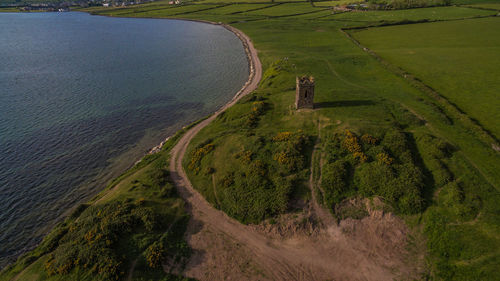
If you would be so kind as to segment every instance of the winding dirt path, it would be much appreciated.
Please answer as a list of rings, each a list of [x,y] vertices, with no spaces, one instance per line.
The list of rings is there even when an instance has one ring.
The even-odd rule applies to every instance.
[[[321,136],[320,123],[318,120],[318,137],[315,142],[311,159],[310,170],[310,176],[308,184],[311,194],[312,199],[311,202],[315,215],[319,218],[323,225],[327,230],[335,231],[336,222],[331,213],[318,203],[318,200],[316,192],[319,190],[324,198],[324,192],[321,188],[320,184],[321,182],[321,177],[318,183],[314,180],[315,168],[314,162],[317,154],[320,162],[320,168],[321,166],[321,158],[322,154],[320,145],[321,141]],[[329,228],[333,226],[333,229]],[[317,171],[320,173],[322,171]]]
[[[225,26],[241,39],[249,57],[251,72],[249,80],[238,94],[227,104],[210,117],[188,130],[172,150],[170,165],[171,177],[186,205],[191,217],[188,227],[186,238],[194,252],[183,274],[202,280],[391,280],[398,276],[410,276],[414,271],[402,262],[406,243],[402,237],[406,237],[404,225],[399,219],[392,217],[368,217],[356,223],[352,222],[345,225],[328,225],[328,231],[321,231],[319,235],[283,240],[273,239],[247,225],[243,225],[210,205],[193,187],[182,167],[182,159],[191,140],[199,131],[209,124],[222,112],[234,104],[241,98],[256,89],[262,74],[261,65],[250,39],[240,31],[229,26]],[[371,223],[375,221],[384,221],[384,225]]]

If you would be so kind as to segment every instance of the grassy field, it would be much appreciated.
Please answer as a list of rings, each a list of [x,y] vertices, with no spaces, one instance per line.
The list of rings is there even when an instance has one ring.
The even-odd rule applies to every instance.
[[[355,38],[382,57],[415,75],[428,84],[493,133],[496,137],[500,139],[500,94],[498,90],[500,86],[500,69],[496,66],[500,65],[500,18],[484,18],[471,20],[433,23],[416,25],[408,25],[376,28],[354,33]]]
[[[244,14],[253,15],[262,15],[274,17],[281,16],[296,14],[301,14],[313,12],[321,11],[321,8],[316,8],[308,3],[294,3],[292,4],[283,4],[264,9],[253,11],[247,12]]]
[[[329,7],[340,6],[349,4],[354,3],[365,3],[364,1],[348,0],[339,0],[335,1],[328,1],[314,2],[314,5],[318,7]]]
[[[424,278],[435,280],[496,280],[500,259],[500,174],[500,156],[481,136],[481,130],[471,129],[470,122],[455,113],[433,96],[417,87],[358,46],[342,29],[410,21],[438,20],[443,22],[403,25],[347,31],[388,60],[401,67],[411,71],[485,126],[476,107],[481,106],[491,122],[498,114],[496,97],[477,93],[471,105],[479,115],[460,105],[459,99],[466,97],[465,90],[474,87],[484,93],[498,84],[490,78],[497,74],[498,47],[498,18],[464,19],[497,14],[493,11],[461,7],[443,7],[388,11],[349,12],[332,15],[332,11],[312,6],[308,3],[284,3],[267,8],[272,3],[224,5],[215,0],[173,8],[157,4],[120,9],[92,8],[83,10],[104,15],[117,16],[186,18],[229,23],[246,33],[258,49],[264,72],[259,89],[229,109],[195,137],[188,148],[184,163],[184,167],[194,185],[211,204],[244,223],[256,223],[267,219],[272,221],[278,214],[299,211],[311,197],[307,184],[314,144],[320,148],[321,175],[314,175],[315,180],[322,177],[320,202],[338,218],[362,216],[363,212],[346,212],[339,208],[346,199],[357,197],[380,197],[386,204],[387,208],[405,219],[408,224],[426,236],[429,266]],[[295,111],[294,106],[295,76],[305,74],[315,76],[315,110]],[[0,277],[2,281],[28,264],[22,264]]]
[[[243,12],[256,10],[274,6],[275,4],[231,4],[233,5],[229,5],[219,8],[203,12],[199,12],[201,13],[219,15],[227,15],[241,13]]]
[[[500,11],[500,3],[481,3],[483,4],[467,5],[469,7],[475,7],[479,8],[490,9]]]
[[[432,7],[430,8],[425,8],[390,11],[368,11],[362,12],[340,13],[324,19],[323,20],[353,21],[357,21],[361,23],[360,25],[371,23],[375,23],[383,21],[386,22],[411,21],[428,20],[447,20],[483,16],[494,15],[495,11],[489,11],[473,9],[462,7]]]
[[[3,12],[20,12],[19,8],[0,8],[0,13]]]
[[[169,182],[168,166],[170,149],[181,134],[179,133],[168,142],[160,153],[146,157],[133,168],[114,181],[92,201],[77,207],[71,215],[53,229],[36,249],[20,257],[17,262],[0,273],[0,280],[67,280],[123,280],[127,276],[131,276],[130,280],[138,281],[147,280],[189,280],[163,269],[161,265],[169,258],[173,261],[171,268],[182,268],[190,255],[190,251],[183,237],[188,220],[183,201],[178,197],[175,187]]]

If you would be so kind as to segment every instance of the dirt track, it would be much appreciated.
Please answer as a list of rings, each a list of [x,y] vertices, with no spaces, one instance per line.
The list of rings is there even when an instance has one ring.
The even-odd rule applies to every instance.
[[[198,124],[187,132],[172,150],[170,169],[171,176],[182,198],[186,201],[191,218],[187,232],[187,241],[193,249],[194,253],[183,274],[202,280],[391,280],[396,277],[413,276],[415,271],[413,266],[409,267],[404,263],[407,230],[404,225],[398,218],[375,211],[370,216],[360,220],[345,220],[338,225],[331,222],[323,222],[323,227],[314,235],[296,235],[291,238],[281,239],[273,238],[255,227],[241,224],[224,213],[214,208],[194,189],[182,167],[182,161],[188,145],[193,137],[226,109],[233,105],[242,97],[256,89],[263,73],[257,53],[248,37],[237,29],[225,26],[242,40],[251,61],[251,72],[249,81],[235,98],[209,118]]]

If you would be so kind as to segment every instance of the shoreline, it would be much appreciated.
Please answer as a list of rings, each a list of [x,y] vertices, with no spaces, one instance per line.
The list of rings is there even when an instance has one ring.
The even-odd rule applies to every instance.
[[[252,82],[255,76],[255,64],[254,60],[257,60],[260,66],[260,60],[258,59],[257,52],[253,46],[249,37],[242,32],[242,31],[227,24],[208,21],[202,20],[188,19],[178,18],[165,18],[168,20],[174,20],[189,21],[208,24],[220,26],[231,32],[239,39],[243,46],[247,60],[249,71],[249,75],[247,80],[243,86],[235,93],[231,100],[224,104],[217,110],[206,117],[199,120],[206,119],[219,114],[226,109],[231,106],[243,96],[242,94],[245,90]],[[132,167],[141,162],[144,157],[148,155],[154,154],[160,152],[165,143],[174,135],[179,131],[177,131],[167,137],[159,144],[153,147],[142,157],[134,163],[131,167]],[[199,121],[196,121],[191,123],[182,127],[184,128]],[[259,71],[262,72],[261,68]],[[255,54],[255,59],[254,56],[254,52]],[[260,78],[258,82],[260,82]]]

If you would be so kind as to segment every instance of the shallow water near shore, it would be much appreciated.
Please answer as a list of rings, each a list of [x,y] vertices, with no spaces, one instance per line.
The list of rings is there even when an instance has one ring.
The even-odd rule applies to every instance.
[[[249,72],[247,59],[242,44],[236,36],[221,26],[186,21],[143,19],[110,18],[72,12],[68,13],[42,13],[0,14],[0,268],[15,256],[37,244],[46,232],[63,213],[80,202],[87,200],[105,186],[106,181],[122,172],[136,161],[152,147],[183,126],[212,112],[231,99],[247,80]]]

